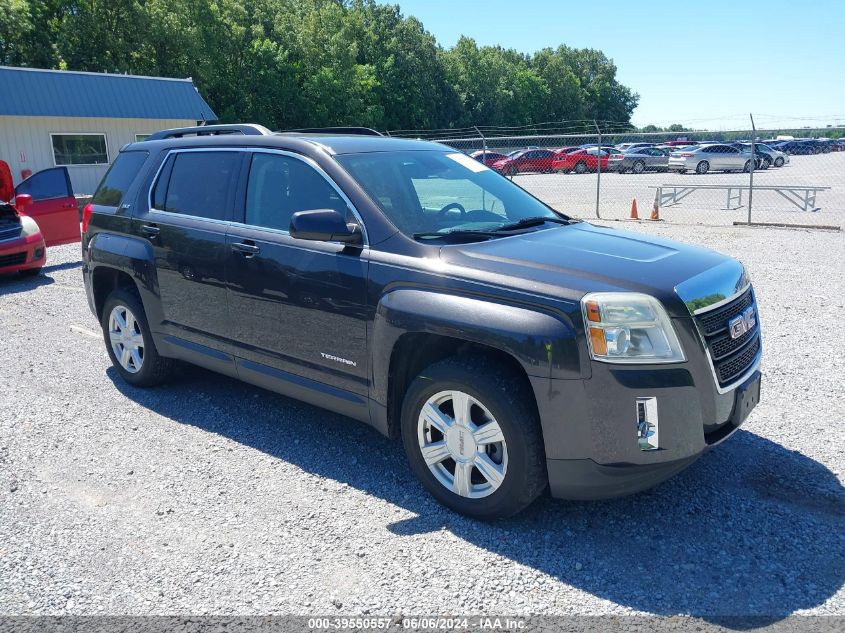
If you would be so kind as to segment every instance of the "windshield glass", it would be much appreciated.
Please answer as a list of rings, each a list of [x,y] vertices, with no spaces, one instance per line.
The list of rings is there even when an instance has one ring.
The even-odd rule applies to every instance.
[[[527,218],[546,217],[554,219],[565,217],[558,214],[504,177],[464,154],[435,151],[379,152],[339,155],[335,158],[365,190],[397,228],[407,235],[455,230],[489,230]]]

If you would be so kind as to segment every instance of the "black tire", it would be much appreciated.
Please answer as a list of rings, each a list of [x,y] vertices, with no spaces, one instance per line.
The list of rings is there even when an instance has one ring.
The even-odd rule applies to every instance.
[[[774,162],[774,166],[779,168],[783,166],[785,161],[784,161],[783,157],[777,157]]]
[[[642,160],[638,160],[633,163],[632,168],[632,173],[637,174],[642,174],[645,170],[645,164]]]
[[[743,173],[747,173],[751,171],[751,164],[752,166],[751,160],[747,160],[743,168]]]
[[[33,268],[19,271],[19,274],[21,277],[28,278],[34,277],[40,274],[43,268],[39,267],[37,268]]]
[[[512,165],[508,167],[507,171],[507,175],[511,177],[512,177],[517,174],[517,168]]]
[[[587,169],[586,163],[582,161],[578,161],[580,162],[576,163],[574,171],[579,174],[583,174],[586,173]]]
[[[702,175],[708,173],[710,166],[708,161],[701,161],[696,167],[696,173]]]
[[[429,366],[411,384],[405,396],[402,409],[401,430],[405,450],[412,470],[432,496],[440,503],[458,513],[478,519],[487,520],[512,516],[531,504],[544,491],[548,481],[545,465],[545,454],[539,420],[531,391],[520,377],[503,368],[493,360],[481,355],[449,358]],[[464,392],[483,404],[499,424],[507,447],[507,467],[504,478],[496,490],[484,497],[470,498],[458,495],[438,480],[423,458],[418,439],[418,427],[421,410],[428,400],[437,393],[445,390],[456,390]]]
[[[134,386],[143,387],[151,387],[165,382],[172,375],[174,364],[173,359],[163,357],[159,355],[152,337],[138,290],[134,287],[121,287],[110,293],[105,302],[102,314],[101,325],[107,351],[115,369],[124,381]],[[129,309],[133,315],[143,338],[143,361],[141,365],[141,369],[134,373],[126,370],[120,363],[116,357],[109,338],[109,320],[112,310],[118,306],[123,306]]]

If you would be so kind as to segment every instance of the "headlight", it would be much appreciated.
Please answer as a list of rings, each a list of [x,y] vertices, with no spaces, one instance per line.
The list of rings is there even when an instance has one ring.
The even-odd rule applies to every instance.
[[[590,351],[593,359],[606,362],[635,364],[683,362],[685,358],[673,326],[664,308],[655,298],[645,294],[621,292],[601,292],[584,295],[581,303]]]

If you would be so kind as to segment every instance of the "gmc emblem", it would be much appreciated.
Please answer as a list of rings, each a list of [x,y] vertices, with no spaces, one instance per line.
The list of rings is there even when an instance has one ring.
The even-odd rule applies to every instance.
[[[756,324],[756,317],[754,307],[750,306],[739,315],[728,321],[728,326],[731,338],[735,339],[740,337],[750,330],[754,328]]]

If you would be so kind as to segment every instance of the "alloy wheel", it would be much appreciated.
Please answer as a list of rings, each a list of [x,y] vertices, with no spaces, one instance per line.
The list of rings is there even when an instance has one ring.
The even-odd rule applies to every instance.
[[[144,338],[138,321],[132,312],[126,306],[116,305],[112,310],[109,317],[108,334],[110,343],[115,357],[123,369],[132,374],[139,372],[143,366],[144,358]]]
[[[462,391],[450,390],[436,393],[427,400],[420,411],[417,427],[418,443],[422,456],[430,471],[445,488],[462,497],[469,498],[482,498],[494,493],[504,481],[507,471],[508,458],[506,442],[501,427],[486,407],[474,397]]]

